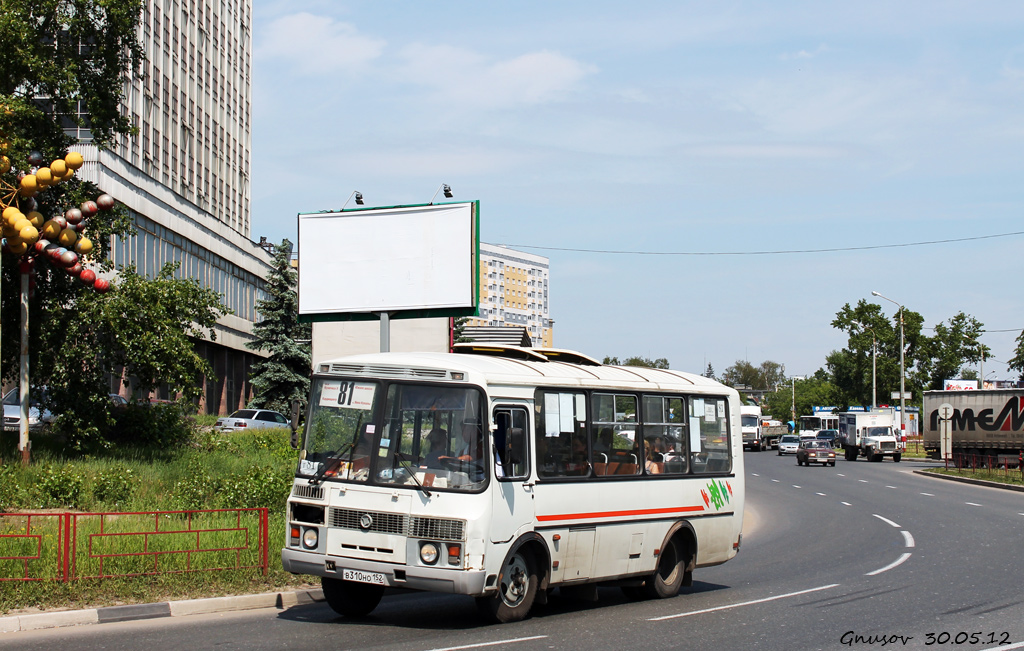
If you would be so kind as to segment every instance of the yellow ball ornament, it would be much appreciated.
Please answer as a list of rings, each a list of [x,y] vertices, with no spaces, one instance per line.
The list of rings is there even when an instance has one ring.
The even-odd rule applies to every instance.
[[[82,237],[75,243],[74,250],[81,255],[86,255],[91,252],[93,248],[93,244],[87,237]]]
[[[42,214],[37,211],[31,211],[25,217],[30,221],[32,225],[38,229],[44,224],[46,220]]]
[[[65,175],[68,170],[66,162],[62,159],[58,159],[51,162],[50,169],[55,178],[61,178]]]
[[[38,186],[42,187],[46,187],[54,183],[53,175],[49,167],[42,167],[37,170],[35,175]]]
[[[70,169],[75,170],[79,169],[84,163],[84,159],[79,152],[70,152],[64,157],[65,162]]]
[[[15,255],[21,255],[25,253],[28,249],[28,245],[24,242],[19,241],[13,242],[9,238],[7,244],[9,252]]]
[[[15,206],[9,206],[3,210],[2,216],[5,222],[9,221],[12,223],[17,217],[22,215],[20,209]]]
[[[0,174],[7,173],[11,168],[11,163],[10,159],[6,156],[0,156]]]
[[[39,233],[35,227],[30,224],[19,231],[19,236],[22,241],[34,244],[39,237]]]
[[[31,226],[31,222],[23,216],[13,222],[12,226],[15,230],[20,232],[22,230],[27,226]]]
[[[35,192],[38,188],[38,184],[36,176],[31,174],[28,174],[22,178],[20,184],[21,190],[29,192]]]
[[[55,220],[48,220],[43,224],[42,235],[45,238],[52,241],[61,233],[61,227]]]
[[[69,248],[73,246],[78,238],[77,232],[70,229],[64,229],[59,233],[58,242],[63,246]]]

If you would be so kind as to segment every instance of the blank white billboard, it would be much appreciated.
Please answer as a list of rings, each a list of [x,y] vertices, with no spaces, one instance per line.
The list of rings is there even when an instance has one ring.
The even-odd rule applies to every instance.
[[[304,213],[298,215],[298,314],[306,320],[341,320],[381,312],[394,312],[396,318],[415,315],[454,316],[475,314],[479,293],[478,267],[479,261],[478,202],[349,210],[342,212]]]

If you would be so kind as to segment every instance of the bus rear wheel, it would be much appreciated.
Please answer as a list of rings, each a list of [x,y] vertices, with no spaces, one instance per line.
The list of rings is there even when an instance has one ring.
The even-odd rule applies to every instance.
[[[351,617],[364,617],[374,610],[379,603],[385,591],[384,586],[340,580],[326,577],[321,577],[321,583],[325,599],[331,608],[340,615]]]
[[[677,595],[684,581],[689,560],[686,548],[674,536],[661,551],[658,562],[657,570],[645,582],[643,587],[646,597],[660,599],[670,598]]]
[[[534,601],[539,582],[532,555],[524,549],[519,549],[508,557],[499,576],[497,594],[477,598],[476,603],[481,615],[490,620],[502,623],[519,621],[527,617]]]

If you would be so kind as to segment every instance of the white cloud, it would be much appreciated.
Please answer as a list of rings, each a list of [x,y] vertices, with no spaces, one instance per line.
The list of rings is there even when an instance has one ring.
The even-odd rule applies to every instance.
[[[268,24],[263,34],[257,34],[257,42],[254,51],[255,58],[265,60],[277,59],[291,65],[293,74],[306,76],[361,68],[381,55],[386,44],[385,40],[360,34],[356,28],[350,24],[336,21],[329,17],[302,12],[278,18]]]
[[[821,54],[829,51],[829,48],[823,44],[820,44],[814,51],[801,50],[795,53],[783,53],[780,57],[781,60],[805,59],[810,59],[815,58]]]
[[[514,58],[493,62],[474,52],[450,46],[411,45],[401,53],[406,62],[401,74],[408,80],[432,88],[439,99],[450,100],[477,106],[495,107],[513,105],[535,105],[563,100],[576,89],[583,78],[595,72],[596,68],[579,62],[556,52],[546,50],[524,54]]]

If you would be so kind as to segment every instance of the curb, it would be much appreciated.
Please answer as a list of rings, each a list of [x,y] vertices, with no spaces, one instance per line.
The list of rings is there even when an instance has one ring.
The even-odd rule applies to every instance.
[[[257,594],[117,606],[68,611],[60,611],[0,617],[0,634],[91,624],[98,624],[148,619],[246,610],[272,607],[282,609],[324,601],[322,589],[299,590],[301,591]]]
[[[940,474],[927,472],[924,470],[912,470],[913,473],[929,477],[959,482],[1000,489],[1020,492],[1024,492],[1024,486],[1012,485],[986,480]]]

